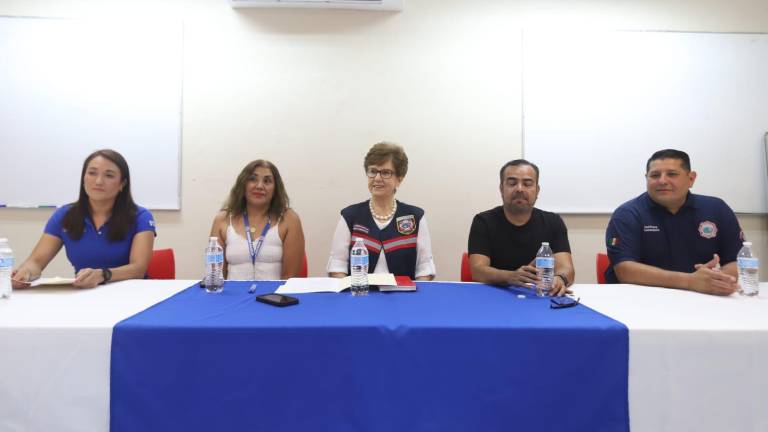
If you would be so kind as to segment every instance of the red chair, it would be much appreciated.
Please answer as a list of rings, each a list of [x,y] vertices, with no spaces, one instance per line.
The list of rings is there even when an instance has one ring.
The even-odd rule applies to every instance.
[[[302,262],[302,266],[299,273],[296,277],[304,278],[308,277],[308,264],[306,252],[305,253]]]
[[[147,269],[147,275],[149,279],[175,279],[175,261],[173,249],[166,249],[154,250],[151,260]]]
[[[605,277],[605,273],[609,266],[610,266],[610,262],[607,254],[601,253],[596,253],[596,272],[598,284],[605,284],[606,282]]]
[[[472,282],[471,266],[470,268],[468,253],[464,252],[461,259],[461,282]]]

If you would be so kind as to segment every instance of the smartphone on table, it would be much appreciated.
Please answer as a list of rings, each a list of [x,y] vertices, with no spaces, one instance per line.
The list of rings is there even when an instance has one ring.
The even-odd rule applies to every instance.
[[[256,296],[256,301],[268,304],[275,306],[282,307],[298,304],[299,302],[298,298],[288,296],[274,293],[273,293]]]

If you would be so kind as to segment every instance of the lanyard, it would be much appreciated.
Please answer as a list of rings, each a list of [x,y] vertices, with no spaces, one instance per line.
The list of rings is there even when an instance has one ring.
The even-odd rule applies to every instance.
[[[254,247],[248,219],[247,211],[244,211],[243,217],[250,256],[251,256],[252,264],[255,266],[256,259],[258,255],[263,244],[264,239],[271,225],[271,217],[268,216],[268,220],[259,238],[255,247]]]

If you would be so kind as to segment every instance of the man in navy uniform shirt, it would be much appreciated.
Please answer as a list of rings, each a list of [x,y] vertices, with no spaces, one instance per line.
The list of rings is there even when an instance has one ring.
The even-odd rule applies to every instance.
[[[689,193],[696,179],[696,172],[691,170],[689,157],[685,152],[668,149],[655,152],[647,162],[646,171],[647,192],[623,204],[613,213],[606,232],[608,255],[612,266],[606,271],[606,281],[610,283],[627,283],[683,289],[718,295],[729,295],[737,290],[737,274],[736,259],[743,240],[743,235],[736,216],[724,201],[718,198]]]

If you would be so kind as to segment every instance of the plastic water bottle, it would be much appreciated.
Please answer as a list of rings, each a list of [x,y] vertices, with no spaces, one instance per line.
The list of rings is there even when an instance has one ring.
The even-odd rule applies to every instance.
[[[218,293],[222,291],[224,284],[223,271],[224,255],[223,248],[219,245],[217,237],[210,237],[208,246],[206,247],[205,254],[205,275],[203,281],[207,292],[212,293]]]
[[[752,242],[743,242],[743,246],[737,255],[739,294],[747,296],[756,296],[759,292],[759,258],[752,252]]]
[[[6,238],[0,238],[0,298],[10,298],[12,290],[11,278],[14,262],[13,253]]]
[[[351,293],[355,296],[362,296],[367,295],[369,291],[368,276],[369,254],[362,238],[357,237],[350,253],[351,281]]]
[[[552,285],[554,274],[555,260],[551,249],[548,242],[543,242],[537,253],[535,261],[535,265],[538,270],[541,281],[536,286],[536,296],[544,296],[549,295]]]

